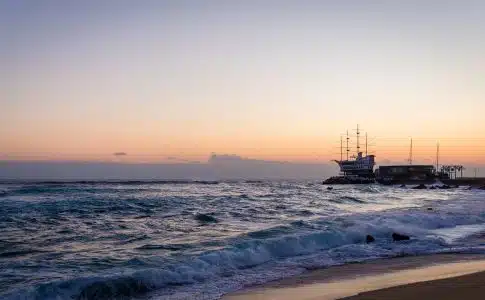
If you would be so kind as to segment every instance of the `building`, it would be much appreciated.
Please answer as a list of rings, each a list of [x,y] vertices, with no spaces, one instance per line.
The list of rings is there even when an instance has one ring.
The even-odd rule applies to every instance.
[[[400,183],[418,183],[433,182],[436,177],[435,167],[432,165],[392,165],[388,166],[380,166],[375,172],[376,180],[381,183],[393,184]]]

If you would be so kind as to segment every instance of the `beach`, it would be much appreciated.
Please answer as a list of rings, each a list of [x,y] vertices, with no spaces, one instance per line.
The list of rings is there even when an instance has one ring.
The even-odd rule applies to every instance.
[[[485,292],[485,287],[483,284],[485,281],[485,272],[479,272],[466,275],[444,279],[428,281],[405,285],[363,293],[355,296],[348,297],[343,299],[351,300],[390,299],[402,300],[407,299],[439,299],[443,300],[466,299],[482,299]]]
[[[227,295],[221,299],[231,300],[256,299],[260,300],[273,299],[317,299],[321,300],[334,299],[350,299],[354,300],[367,299],[479,299],[485,292],[485,255],[463,254],[439,254],[429,255],[383,259],[331,267],[312,271],[303,274],[257,286]]]

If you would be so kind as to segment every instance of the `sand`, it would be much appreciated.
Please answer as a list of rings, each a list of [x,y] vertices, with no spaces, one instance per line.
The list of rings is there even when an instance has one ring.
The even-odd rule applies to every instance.
[[[304,274],[254,287],[224,296],[223,299],[228,300],[256,299],[260,300],[273,299],[306,299],[310,300],[339,299],[347,297],[346,299],[467,299],[483,299],[485,294],[485,277],[485,255],[444,254],[374,260],[370,262],[351,264],[308,272]]]
[[[429,299],[452,300],[485,299],[485,271],[472,274],[438,280],[428,281],[398,286],[390,288],[367,292],[354,296],[341,299],[347,300],[380,300],[387,299],[406,300]]]

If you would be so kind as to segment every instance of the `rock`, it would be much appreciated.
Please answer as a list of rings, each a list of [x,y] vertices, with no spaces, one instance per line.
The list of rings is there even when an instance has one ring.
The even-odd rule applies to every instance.
[[[428,188],[433,190],[437,188],[435,186],[430,186],[432,187]]]
[[[399,186],[402,188],[406,188],[406,186],[407,185],[403,184]]]
[[[333,190],[333,187],[329,186],[328,188],[327,186],[327,190]]]
[[[409,240],[410,238],[409,236],[401,234],[395,233],[392,234],[393,241],[398,241]]]
[[[427,189],[427,188],[424,184],[420,184],[417,186],[413,187],[413,189]]]
[[[196,220],[203,223],[216,223],[219,221],[216,218],[210,215],[206,214],[197,214],[195,217]]]
[[[366,243],[371,243],[375,241],[375,238],[371,235],[367,235],[366,238]]]
[[[430,207],[428,207],[427,210],[429,211],[434,210]]]

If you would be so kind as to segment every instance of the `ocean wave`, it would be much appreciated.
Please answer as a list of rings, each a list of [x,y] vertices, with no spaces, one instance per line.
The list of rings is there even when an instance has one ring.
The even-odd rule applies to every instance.
[[[136,194],[142,192],[155,192],[159,191],[160,186],[179,185],[218,185],[220,181],[175,180],[157,180],[155,181],[77,181],[67,182],[59,181],[37,182],[33,182],[17,183],[13,185],[17,187],[12,188],[7,191],[0,190],[0,197],[4,197],[8,195],[39,195],[48,194],[77,193],[94,194],[119,192],[120,188],[126,193]]]
[[[40,253],[44,252],[45,251],[34,249],[25,249],[13,250],[10,248],[9,250],[0,252],[0,258],[11,258],[33,254]]]
[[[83,180],[61,181],[21,181],[5,182],[8,183],[25,184],[29,185],[44,186],[48,185],[51,186],[60,186],[83,185],[134,185],[157,184],[218,184],[220,181],[204,180],[187,180],[181,179],[179,180]]]
[[[146,293],[155,288],[154,286],[148,285],[142,281],[132,277],[126,277],[122,278],[115,278],[91,283],[82,288],[76,298],[80,300],[115,299],[131,297]]]
[[[265,239],[279,235],[283,234],[287,234],[291,232],[293,227],[289,226],[276,226],[269,228],[265,229],[256,231],[254,231],[247,233],[247,236],[254,239]]]
[[[345,204],[346,203],[357,203],[361,204],[366,203],[366,201],[359,199],[359,198],[347,195],[342,195],[344,196],[340,196],[328,198],[326,200],[329,202]]]
[[[194,257],[187,257],[179,262],[126,274],[92,278],[83,278],[40,285],[33,290],[10,295],[7,299],[31,299],[38,298],[51,299],[66,297],[80,299],[101,299],[134,296],[173,285],[177,286],[198,283],[225,277],[238,272],[277,262],[292,265],[305,257],[323,253],[331,257],[333,262],[339,263],[376,257],[411,255],[434,252],[445,249],[452,250],[454,246],[446,241],[437,229],[455,227],[460,225],[485,223],[485,216],[482,212],[474,215],[463,213],[453,214],[419,210],[386,212],[378,216],[374,214],[360,214],[349,216],[317,219],[310,222],[293,222],[287,225],[268,228],[234,238],[232,245],[219,250],[204,252]],[[177,251],[188,247],[183,244],[173,244],[161,245],[147,244],[137,248],[141,250],[153,250],[160,249]],[[395,232],[410,235],[412,240],[400,242],[393,242],[391,234]],[[366,243],[365,238],[367,234],[373,235],[377,241],[371,244]],[[312,264],[307,261],[300,265],[310,269]],[[321,262],[315,260],[314,265],[321,266]]]
[[[14,189],[11,190],[9,194],[12,195],[18,195],[37,194],[41,194],[50,193],[54,191],[59,189],[59,186],[55,185],[54,186],[46,185],[25,185],[18,188]]]
[[[187,249],[192,248],[192,245],[188,244],[148,244],[141,246],[136,248],[136,249],[141,250],[163,250],[178,251]]]
[[[338,198],[344,202],[348,202],[361,203],[366,203],[365,201],[360,199],[356,197],[350,196],[346,195],[348,196],[343,196]]]
[[[140,235],[142,236],[137,236],[126,239],[121,241],[120,244],[128,244],[144,240],[150,239],[151,238],[147,235]]]
[[[0,299],[53,299],[146,298],[153,294],[172,299],[216,298],[228,290],[330,265],[386,257],[432,253],[443,251],[478,251],[480,236],[475,234],[485,222],[485,204],[482,193],[476,191],[458,190],[451,192],[412,191],[389,187],[374,187],[370,190],[360,186],[337,187],[330,194],[322,190],[321,186],[287,182],[265,182],[258,183],[225,183],[218,185],[166,185],[162,186],[138,185],[47,185],[42,192],[11,196],[10,192],[19,188],[19,184],[6,187],[9,194],[2,201],[0,208],[0,252],[6,255],[0,258]],[[409,241],[393,242],[392,233],[404,234],[411,237]],[[27,265],[22,274],[10,271]],[[374,242],[366,243],[368,233],[375,238]]]

